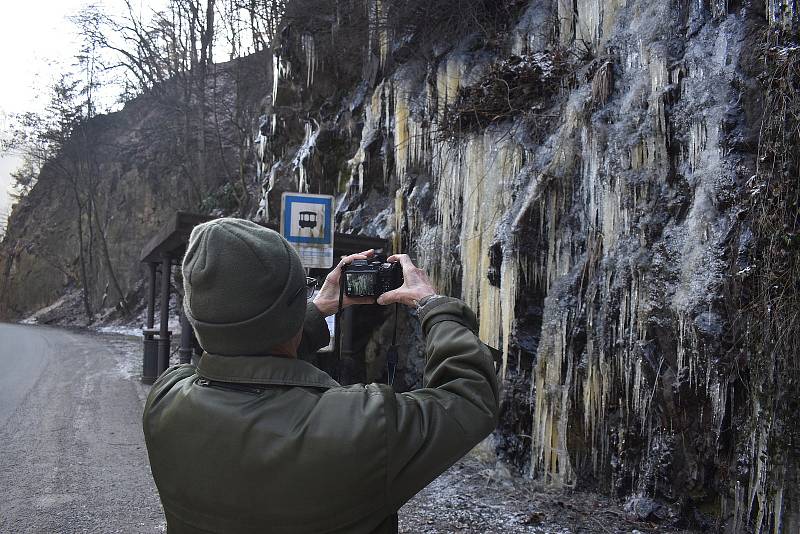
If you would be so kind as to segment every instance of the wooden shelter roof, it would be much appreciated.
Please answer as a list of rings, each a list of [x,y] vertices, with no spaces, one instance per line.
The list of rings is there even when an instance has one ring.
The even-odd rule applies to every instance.
[[[215,217],[182,211],[177,211],[173,219],[162,228],[144,247],[140,256],[140,261],[146,263],[157,263],[162,261],[165,255],[174,259],[180,259],[185,252],[189,237],[192,230],[196,225],[215,219]],[[335,232],[334,237],[334,258],[355,253],[370,249],[390,250],[390,241],[381,238]],[[278,231],[277,225],[258,223],[262,226]]]

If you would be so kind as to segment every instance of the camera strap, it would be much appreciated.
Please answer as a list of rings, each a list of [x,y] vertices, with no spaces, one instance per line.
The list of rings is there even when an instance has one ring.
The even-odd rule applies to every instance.
[[[392,338],[392,342],[387,353],[387,385],[393,385],[399,358],[397,343],[399,304],[395,302],[394,309],[394,321]],[[339,295],[337,311],[335,315],[334,342],[334,348],[337,364],[337,375],[336,380],[340,382],[341,376],[341,324],[345,287],[345,283],[340,283]]]
[[[338,304],[337,310],[335,315],[334,334],[334,350],[336,358],[336,366],[337,372],[336,381],[339,382],[341,378],[341,323],[343,307],[343,302],[345,289],[344,280],[340,280]],[[341,278],[345,278],[343,274]]]
[[[395,303],[394,308],[394,323],[392,341],[387,353],[387,384],[391,386],[393,383],[399,358],[398,349],[396,344],[397,338],[399,303]]]

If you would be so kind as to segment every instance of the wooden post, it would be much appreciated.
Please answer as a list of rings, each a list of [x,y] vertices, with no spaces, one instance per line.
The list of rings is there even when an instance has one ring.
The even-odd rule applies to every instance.
[[[155,337],[157,332],[154,328],[154,320],[157,278],[156,277],[157,263],[150,261],[149,266],[150,283],[147,306],[147,310],[146,325],[143,331],[143,360],[141,382],[148,384],[152,384],[158,376],[158,342]]]
[[[147,309],[147,318],[146,329],[154,329],[155,311],[156,287],[157,281],[156,277],[157,263],[153,262],[149,262],[150,282]]]
[[[169,308],[171,273],[171,258],[165,254],[161,266],[161,290],[160,313],[160,321],[158,367],[158,375],[162,373],[168,368],[171,344],[170,341],[171,332],[169,330]]]

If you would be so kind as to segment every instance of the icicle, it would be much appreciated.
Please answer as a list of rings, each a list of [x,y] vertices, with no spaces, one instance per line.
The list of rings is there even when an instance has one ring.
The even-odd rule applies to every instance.
[[[272,58],[272,74],[273,78],[272,97],[272,103],[273,107],[277,105],[278,90],[280,82],[283,78],[288,78],[291,74],[291,64],[288,62],[283,60],[277,53],[273,53]],[[273,122],[273,128],[274,126],[274,120]]]
[[[448,253],[452,250],[457,238],[458,227],[461,222],[460,214],[462,209],[461,196],[461,173],[464,155],[463,145],[451,146],[441,145],[434,152],[434,164],[437,181],[436,201],[439,232],[439,238],[443,250]],[[446,261],[438,271],[437,286],[442,288],[444,292],[450,294],[452,290],[453,275],[457,270],[452,262]]]
[[[701,161],[702,155],[705,150],[707,141],[707,134],[705,118],[701,118],[692,122],[690,131],[689,148],[689,167],[692,172],[697,169]]]
[[[376,11],[379,23],[378,36],[378,40],[379,46],[381,67],[385,67],[387,65],[389,52],[389,41],[388,26],[384,9],[383,0],[376,0]]]
[[[403,219],[405,212],[404,206],[405,206],[404,198],[401,189],[398,189],[395,196],[395,207],[394,205],[395,214],[394,231],[392,235],[392,245],[394,254],[398,254],[402,252],[402,237]]]
[[[549,345],[541,346],[535,374],[535,389],[536,393],[532,434],[531,472],[534,477],[542,478],[551,483],[558,485],[574,485],[575,476],[567,449],[567,416],[571,407],[570,400],[573,358],[569,352],[566,333],[569,320],[568,314],[557,318],[547,328],[547,338]],[[563,372],[565,363],[568,368]]]
[[[518,255],[515,252],[512,257],[504,257],[501,270],[501,282],[500,295],[503,343],[502,347],[503,355],[502,372],[501,376],[504,381],[507,369],[511,335],[515,316],[515,310],[518,294],[519,272],[520,272]]]
[[[593,46],[597,44],[600,38],[603,3],[597,0],[577,0],[577,20],[575,25],[576,41],[584,45]]]
[[[305,54],[306,68],[306,87],[310,87],[314,81],[314,77],[317,66],[317,56],[314,36],[312,34],[304,33],[301,37],[301,47]]]
[[[557,10],[560,40],[563,45],[578,43],[582,46],[596,47],[604,38],[612,33],[620,8],[627,7],[627,0],[558,0]]]
[[[270,171],[268,180],[262,182],[262,196],[257,214],[263,221],[269,221],[270,216],[269,207],[269,196],[275,185],[277,169],[280,167],[280,162],[276,162],[272,166]]]
[[[767,17],[768,21],[771,26],[778,26],[786,30],[790,30],[798,21],[798,8],[796,0],[767,0]]]
[[[487,276],[491,262],[489,251],[503,217],[511,205],[511,182],[520,171],[524,157],[523,149],[510,140],[505,131],[490,130],[481,135],[474,135],[452,146],[443,143],[436,151],[434,167],[437,178],[436,204],[439,221],[439,237],[443,250],[448,251],[460,245],[460,263],[462,298],[481,316],[479,336],[490,346],[507,349],[514,317],[519,266],[517,261],[504,255],[501,267],[501,288],[493,286]],[[446,266],[439,270],[437,284],[448,292],[454,271],[452,267]]]
[[[309,184],[306,166],[315,149],[317,138],[321,130],[318,123],[312,119],[305,122],[305,135],[303,143],[299,149],[292,163],[294,170],[298,172],[298,192],[309,192]]]
[[[272,75],[273,79],[272,96],[271,104],[274,110],[277,105],[278,91],[281,79],[289,77],[291,74],[291,64],[282,60],[277,53],[273,53],[272,58]],[[276,131],[277,119],[277,115],[273,112],[271,119],[271,134],[274,135]]]
[[[711,388],[709,390],[711,396],[712,408],[712,422],[717,434],[717,438],[718,440],[721,430],[722,424],[726,409],[726,404],[728,392],[726,381],[719,381]]]
[[[272,75],[273,79],[272,98],[272,105],[275,106],[277,101],[277,97],[278,87],[280,82],[281,76],[281,68],[280,59],[277,54],[272,54]]]
[[[394,105],[395,112],[394,118],[395,165],[398,178],[401,183],[405,177],[407,168],[410,162],[410,156],[409,143],[410,141],[409,128],[410,115],[407,101],[402,94],[400,98],[395,98]],[[403,94],[408,94],[404,90]]]
[[[353,158],[347,162],[350,177],[348,183],[349,186],[355,188],[356,184],[359,194],[364,191],[365,168],[367,161],[367,149],[381,134],[382,125],[385,121],[384,113],[385,109],[384,103],[385,83],[381,82],[375,89],[369,99],[365,108],[365,120],[361,135],[361,140],[359,148]]]
[[[385,10],[383,0],[373,0],[368,4],[369,16],[369,43],[368,50],[370,51],[377,49],[380,68],[385,67],[388,61],[389,49],[390,42]]]
[[[466,69],[466,65],[463,59],[459,57],[449,57],[440,64],[437,76],[437,92],[438,96],[437,107],[437,117],[440,121],[444,115],[448,104],[456,99]]]
[[[256,177],[263,182],[264,174],[264,168],[266,164],[266,160],[268,155],[268,146],[269,142],[267,137],[263,132],[268,119],[263,114],[259,119],[259,132],[254,141],[256,156]]]
[[[558,0],[557,10],[559,29],[558,33],[560,37],[561,44],[568,45],[574,41],[575,37],[576,12],[574,4],[574,0]]]
[[[649,67],[651,86],[651,91],[654,96],[660,95],[666,88],[669,82],[669,74],[665,55],[662,53],[651,52]]]
[[[613,69],[613,65],[610,61],[606,61],[598,70],[595,74],[592,80],[592,97],[593,101],[597,107],[602,107],[607,103],[612,91],[614,79],[613,78],[614,73]]]

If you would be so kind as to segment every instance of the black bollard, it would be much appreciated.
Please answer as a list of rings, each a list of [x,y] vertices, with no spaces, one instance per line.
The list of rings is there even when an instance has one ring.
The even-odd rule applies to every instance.
[[[156,379],[158,375],[158,341],[155,337],[159,330],[153,329],[143,329],[143,349],[144,349],[141,381],[146,384],[152,384]]]

